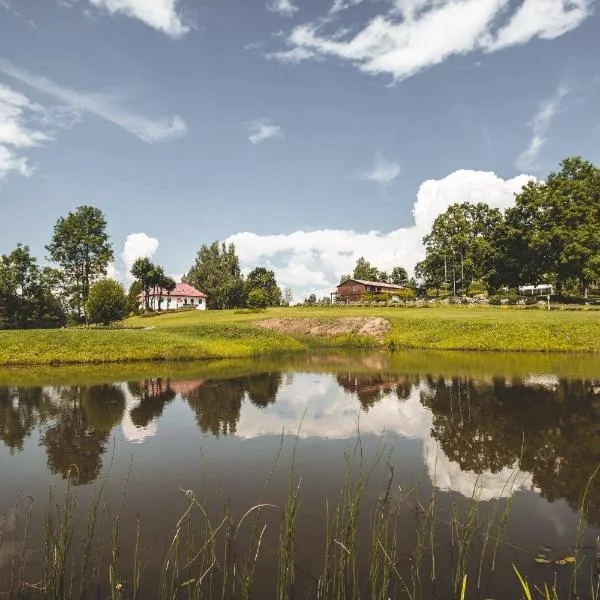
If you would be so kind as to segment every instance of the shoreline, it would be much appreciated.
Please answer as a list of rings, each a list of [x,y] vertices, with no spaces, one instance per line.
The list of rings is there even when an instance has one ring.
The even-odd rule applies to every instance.
[[[497,308],[430,308],[426,309],[392,308],[315,308],[272,308],[265,313],[242,315],[227,311],[162,314],[151,317],[133,317],[124,322],[123,328],[80,328],[0,331],[0,367],[133,364],[143,362],[158,363],[203,362],[213,360],[255,358],[326,350],[365,349],[392,352],[408,350],[442,350],[493,354],[502,352],[568,355],[600,355],[600,314],[583,312],[555,312],[512,310]]]

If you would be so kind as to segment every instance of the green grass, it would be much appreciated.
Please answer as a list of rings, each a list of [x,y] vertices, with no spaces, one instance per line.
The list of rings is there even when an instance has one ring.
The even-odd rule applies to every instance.
[[[42,365],[170,360],[196,360],[252,357],[321,348],[383,347],[395,350],[413,348],[423,349],[600,353],[600,312],[587,310],[582,311],[529,309],[514,307],[452,306],[426,308],[345,307],[287,308],[270,309],[265,313],[244,313],[229,311],[166,313],[147,318],[135,317],[127,320],[124,325],[143,329],[117,330],[85,329],[0,331],[0,365]],[[327,320],[348,316],[383,317],[391,322],[391,330],[384,340],[348,335],[329,338],[311,336],[294,336],[262,329],[253,325],[253,321],[276,317],[304,317]]]

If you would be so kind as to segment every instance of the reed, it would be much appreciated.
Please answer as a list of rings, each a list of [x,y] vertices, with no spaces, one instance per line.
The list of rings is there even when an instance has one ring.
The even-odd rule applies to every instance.
[[[40,580],[26,580],[35,565],[28,563],[34,505],[32,498],[19,498],[17,504],[26,503],[22,540],[13,548],[8,585],[0,582],[0,596],[5,592],[8,597],[55,600],[98,598],[129,599],[147,598],[200,600],[211,599],[234,600],[256,598],[256,575],[259,565],[270,562],[278,566],[273,571],[272,587],[276,600],[292,600],[301,596],[312,600],[385,600],[392,598],[419,600],[431,597],[432,592],[456,600],[480,597],[483,578],[497,570],[496,559],[510,516],[512,501],[498,498],[482,512],[481,485],[479,479],[462,509],[453,501],[448,515],[442,511],[435,485],[428,499],[424,499],[416,485],[403,491],[395,483],[395,469],[383,445],[370,460],[365,457],[360,434],[354,446],[345,454],[343,477],[336,503],[324,502],[325,517],[321,550],[321,568],[318,573],[308,574],[298,562],[298,547],[303,536],[297,525],[302,511],[302,480],[296,465],[297,435],[291,456],[286,497],[279,506],[268,502],[270,480],[281,459],[283,439],[257,503],[237,516],[227,498],[221,507],[210,506],[192,489],[181,489],[183,505],[165,549],[159,575],[144,569],[144,536],[146,529],[137,515],[131,555],[122,553],[121,523],[132,465],[114,513],[104,501],[105,480],[92,493],[84,513],[74,480],[68,479],[62,493],[51,488],[46,509]],[[582,540],[590,485],[596,471],[582,494],[572,570],[573,580],[565,597],[556,580],[533,586],[523,565],[499,576],[510,577],[516,593],[525,599],[564,600],[581,584]],[[266,531],[275,511],[280,511],[280,525],[274,555],[265,554]],[[365,493],[378,466],[384,470],[380,495],[367,507]],[[599,583],[595,567],[591,572],[587,596],[597,600]],[[300,571],[312,577],[313,585],[300,591],[297,578]],[[416,515],[410,541],[406,539],[406,517]],[[499,496],[513,489],[517,473],[512,474]],[[6,541],[4,523],[0,521],[0,550]],[[594,566],[600,559],[600,539],[596,546]],[[445,564],[451,564],[451,573],[444,572]],[[411,545],[409,555],[400,550]],[[361,529],[367,521],[368,536]],[[81,523],[76,519],[78,514],[85,515]]]

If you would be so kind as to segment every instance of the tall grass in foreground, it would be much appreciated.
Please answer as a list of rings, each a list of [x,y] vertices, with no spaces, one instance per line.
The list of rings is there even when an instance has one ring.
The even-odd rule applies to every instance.
[[[496,499],[491,510],[481,511],[481,485],[478,481],[464,507],[453,501],[449,515],[441,511],[435,488],[425,501],[416,487],[401,491],[394,481],[394,467],[381,448],[372,460],[366,460],[360,438],[345,457],[344,476],[335,504],[325,503],[320,572],[307,573],[298,561],[298,518],[302,508],[301,480],[294,469],[295,447],[289,475],[287,497],[280,506],[265,502],[268,487],[282,451],[283,439],[259,500],[238,517],[226,498],[218,511],[191,490],[181,490],[185,505],[166,543],[160,572],[148,572],[144,566],[143,525],[137,518],[132,555],[122,554],[121,521],[127,486],[113,515],[102,499],[106,479],[93,491],[83,522],[76,522],[80,507],[77,488],[69,482],[60,496],[53,489],[49,496],[41,548],[41,569],[29,563],[33,499],[19,497],[18,502],[26,505],[23,539],[13,546],[11,562],[8,579],[0,579],[0,597],[62,600],[96,598],[119,600],[133,598],[243,600],[259,597],[257,587],[264,590],[264,582],[256,579],[261,562],[271,563],[273,580],[267,585],[276,600],[307,598],[317,600],[370,600],[443,598],[461,600],[480,597],[483,578],[497,571],[497,558],[510,517],[512,501]],[[522,567],[495,575],[509,580],[509,586],[525,599],[566,600],[576,597],[598,599],[599,583],[594,570],[583,595],[577,597],[578,573],[584,561],[582,543],[589,483],[582,495],[573,556],[567,562],[572,565],[572,579],[566,596],[555,580],[536,585],[530,583]],[[382,495],[368,507],[364,495],[378,465],[383,465],[386,475],[381,484]],[[265,555],[264,540],[270,519],[263,519],[265,512],[280,519],[278,541],[270,556]],[[513,473],[498,496],[509,495],[514,488],[517,473]],[[369,534],[360,531],[360,516],[369,511]],[[313,583],[300,588],[296,583],[299,570]],[[5,537],[0,520],[0,557]],[[414,516],[409,534],[405,525],[407,516]],[[411,537],[411,551],[406,553],[406,536]],[[596,562],[600,562],[600,551],[596,549]]]

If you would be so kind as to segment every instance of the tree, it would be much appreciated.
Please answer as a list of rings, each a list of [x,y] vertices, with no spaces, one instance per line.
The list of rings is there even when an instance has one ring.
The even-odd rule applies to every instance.
[[[342,274],[340,278],[339,283],[342,284],[347,281],[353,278],[354,277],[350,274],[344,273],[346,274]]]
[[[392,271],[391,276],[391,283],[398,285],[406,285],[408,282],[408,275],[407,270],[400,266],[396,266]]]
[[[507,211],[506,219],[508,227],[506,237],[513,240],[502,262],[510,269],[520,261],[524,266],[520,279],[522,283],[537,283],[548,277],[554,280],[560,295],[569,279],[577,281],[586,293],[589,282],[600,279],[600,169],[590,162],[578,157],[571,157],[560,162],[560,171],[551,173],[544,182],[530,182],[516,198],[515,206]]]
[[[150,307],[150,290],[152,286],[155,269],[155,265],[146,257],[140,257],[134,261],[130,271],[133,277],[140,282],[141,290],[144,295],[144,306],[147,311]]]
[[[139,311],[139,296],[143,290],[142,282],[137,279],[132,282],[129,288],[127,296],[127,308],[128,312],[132,312],[137,314]]]
[[[50,258],[62,268],[64,278],[65,292],[71,308],[80,319],[89,294],[91,284],[97,279],[106,275],[109,262],[113,259],[113,252],[106,229],[106,221],[102,211],[97,208],[89,206],[81,206],[64,218],[60,217],[54,228],[54,232],[51,242],[46,248],[49,253]]]
[[[307,304],[311,306],[315,305],[317,300],[316,295],[313,293],[312,295],[311,293],[307,299],[305,299],[305,304]]]
[[[380,271],[363,257],[360,257],[357,261],[356,265],[354,269],[352,278],[355,279],[371,281],[379,281]]]
[[[91,287],[85,309],[88,320],[92,323],[99,323],[107,325],[111,322],[123,319],[127,313],[127,298],[123,286],[119,283],[111,279],[96,281]]]
[[[56,282],[56,274],[54,270],[49,268],[39,268],[35,257],[31,256],[29,247],[19,244],[10,254],[0,256],[0,328],[13,328],[55,326],[64,323],[64,310],[59,300],[53,293]]]
[[[426,250],[426,259],[428,263],[421,265],[420,272],[423,273],[423,266],[435,266],[439,270],[438,265],[444,264],[444,277],[451,279],[454,296],[459,289],[464,294],[473,279],[482,279],[486,277],[490,261],[495,249],[491,241],[503,222],[503,214],[497,209],[493,209],[483,203],[472,204],[464,203],[452,205],[435,219],[430,233],[423,238]]]
[[[234,244],[220,243],[216,241],[209,245],[203,244],[198,252],[194,263],[183,280],[207,294],[207,308],[212,309],[224,309],[244,306],[244,290],[240,267]]]
[[[268,299],[268,306],[278,306],[281,302],[281,291],[277,283],[274,272],[263,267],[257,267],[247,275],[244,286],[247,298],[253,290],[260,289],[265,292]]]
[[[282,303],[286,306],[290,306],[293,302],[294,297],[293,295],[293,291],[290,287],[284,289],[283,295],[283,299]]]
[[[247,300],[247,306],[252,309],[265,308],[269,305],[270,299],[268,293],[264,290],[260,288],[254,288],[249,292]]]

